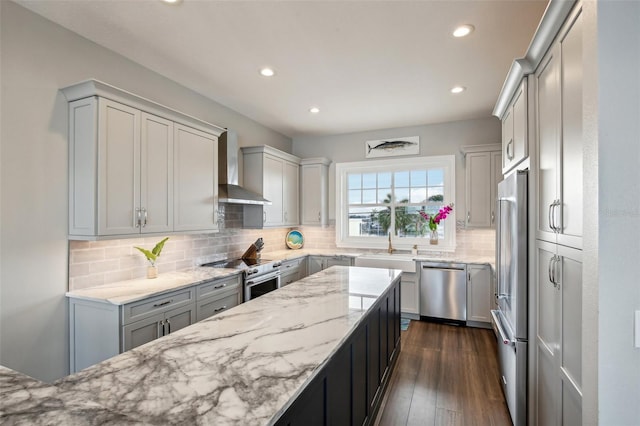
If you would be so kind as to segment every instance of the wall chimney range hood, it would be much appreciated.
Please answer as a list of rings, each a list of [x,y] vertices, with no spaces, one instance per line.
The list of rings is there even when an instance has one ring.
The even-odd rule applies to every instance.
[[[228,130],[219,137],[218,151],[219,203],[251,205],[272,205],[271,201],[267,200],[257,193],[248,190],[238,185],[238,145],[236,132],[232,130]]]

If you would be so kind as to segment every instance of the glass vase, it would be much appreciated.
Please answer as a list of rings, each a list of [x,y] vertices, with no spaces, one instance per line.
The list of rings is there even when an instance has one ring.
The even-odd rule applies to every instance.
[[[437,230],[434,230],[430,231],[430,244],[433,245],[437,245],[438,243],[438,232]]]
[[[157,266],[153,265],[155,266],[148,266],[147,271],[147,278],[149,279],[153,279],[157,278],[158,274],[158,271]]]

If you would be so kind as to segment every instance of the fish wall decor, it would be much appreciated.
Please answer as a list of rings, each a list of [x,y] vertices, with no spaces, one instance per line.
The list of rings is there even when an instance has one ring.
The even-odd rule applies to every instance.
[[[365,158],[375,158],[396,156],[415,155],[419,154],[419,136],[409,136],[411,137],[390,138],[388,139],[365,141]]]

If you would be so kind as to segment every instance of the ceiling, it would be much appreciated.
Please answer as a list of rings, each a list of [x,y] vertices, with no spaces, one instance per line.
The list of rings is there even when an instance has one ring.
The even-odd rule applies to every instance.
[[[513,59],[523,56],[547,4],[546,0],[526,1],[522,0],[372,1],[240,1],[184,0],[174,6],[157,0],[15,0],[21,5],[75,32],[285,135],[334,134],[486,117],[490,115]],[[452,31],[459,24],[472,24],[476,31],[464,38],[453,38]],[[261,76],[258,71],[265,66],[275,68],[276,76],[269,78]],[[463,94],[453,95],[449,91],[455,84],[468,88]],[[311,105],[320,108],[319,115],[308,112]]]

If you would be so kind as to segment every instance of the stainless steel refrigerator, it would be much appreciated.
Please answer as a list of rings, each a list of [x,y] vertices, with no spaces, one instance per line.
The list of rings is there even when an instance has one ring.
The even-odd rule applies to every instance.
[[[496,293],[498,309],[491,311],[493,328],[497,337],[501,376],[501,381],[513,424],[518,426],[527,424],[527,357],[528,335],[527,317],[528,313],[527,223],[527,187],[528,175],[526,171],[516,171],[498,184],[496,240],[496,264],[497,280]]]

